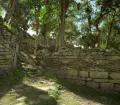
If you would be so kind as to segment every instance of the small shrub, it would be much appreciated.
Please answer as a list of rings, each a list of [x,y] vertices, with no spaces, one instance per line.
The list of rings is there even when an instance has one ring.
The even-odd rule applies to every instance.
[[[47,78],[48,77],[51,79],[55,81],[57,81],[57,78],[55,74],[51,72],[47,72],[44,74]]]
[[[58,100],[60,95],[60,93],[58,89],[56,88],[57,89],[52,90],[54,89],[50,89],[48,92],[49,95],[53,97],[54,97],[55,100]]]
[[[57,76],[53,73],[52,72],[48,72],[44,74],[45,76],[51,79],[53,79],[51,80],[55,82],[54,87],[56,88],[54,89],[49,89],[48,94],[49,92],[49,95],[53,96],[55,100],[58,100],[60,95],[59,87],[58,83],[59,83]]]
[[[5,84],[9,85],[13,85],[16,81],[19,82],[17,81],[22,81],[22,80],[25,75],[25,73],[22,69],[18,68],[16,69],[14,69],[8,72],[4,72],[0,73],[0,85],[5,85]]]

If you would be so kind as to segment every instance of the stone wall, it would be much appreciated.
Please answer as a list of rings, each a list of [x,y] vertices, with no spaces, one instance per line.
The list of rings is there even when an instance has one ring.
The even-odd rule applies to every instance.
[[[5,71],[3,70],[9,70],[13,68],[14,60],[15,56],[17,56],[16,51],[21,51],[25,52],[23,51],[30,53],[28,54],[33,54],[34,50],[34,47],[35,39],[31,36],[25,31],[24,31],[21,29],[18,30],[19,35],[16,33],[14,33],[11,31],[4,25],[2,17],[0,17],[0,72],[4,71],[3,72]]]
[[[12,69],[13,62],[14,52],[13,48],[15,48],[14,39],[15,41],[13,34],[9,29],[8,31],[8,28],[3,25],[1,19],[0,21],[0,72],[4,71],[3,72],[5,71],[3,70],[8,70]]]
[[[83,85],[94,88],[104,90],[113,90],[119,92],[120,92],[120,55],[114,51],[108,51],[97,49],[92,49],[88,50],[68,50],[61,52],[63,53],[49,55],[46,60],[46,63],[45,70],[55,72],[57,75],[70,81],[78,84]]]

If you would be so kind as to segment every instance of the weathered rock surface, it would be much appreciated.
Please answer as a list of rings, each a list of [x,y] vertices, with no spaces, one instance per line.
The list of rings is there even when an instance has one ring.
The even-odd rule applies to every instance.
[[[104,82],[102,83],[107,82],[108,82],[108,79],[93,79],[93,81],[98,82]]]
[[[101,89],[104,90],[112,90],[114,85],[113,83],[101,83],[100,86]]]
[[[100,79],[108,78],[108,72],[103,72],[91,71],[90,73],[90,77],[93,78],[102,78]]]
[[[114,90],[119,91],[120,93],[120,85],[119,84],[115,84]]]
[[[99,88],[99,83],[91,82],[86,82],[86,86],[93,88]]]
[[[88,77],[88,72],[86,71],[80,71],[79,73],[80,77]]]
[[[116,73],[114,72],[110,74],[110,77],[115,80],[120,80],[120,73]]]

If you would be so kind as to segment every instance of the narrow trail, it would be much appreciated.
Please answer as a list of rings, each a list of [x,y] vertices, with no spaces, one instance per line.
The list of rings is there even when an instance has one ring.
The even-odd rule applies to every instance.
[[[48,78],[48,77],[43,76],[43,77],[34,78],[28,79],[30,78],[25,78],[22,82],[12,87],[3,88],[3,90],[0,89],[0,105],[118,105],[120,104],[116,102],[111,100],[106,97],[101,96],[97,97],[86,96],[86,98],[82,95],[78,95],[75,93],[71,91],[65,87],[57,83],[56,84],[56,80]]]

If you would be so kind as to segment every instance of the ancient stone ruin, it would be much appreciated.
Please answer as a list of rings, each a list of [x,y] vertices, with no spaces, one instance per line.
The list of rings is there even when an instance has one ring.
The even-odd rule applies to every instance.
[[[15,47],[14,43],[15,41],[13,33],[9,30],[8,29],[8,28],[4,26],[2,20],[0,20],[0,69],[1,71],[8,70],[12,69],[13,65],[14,51],[14,47]]]
[[[45,55],[38,55],[38,59],[37,60],[41,62],[42,61],[41,65],[45,64],[44,65],[44,68],[45,72],[48,71],[56,73],[57,75],[70,81],[71,82],[86,86],[97,89],[106,90],[113,90],[119,92],[120,92],[120,54],[114,51],[110,51],[99,49],[79,50],[81,49],[71,49],[69,50],[64,50],[63,52],[59,53],[48,53]],[[16,56],[15,50],[16,50],[15,40],[15,35],[3,25],[4,24],[0,21],[0,66],[0,71],[9,70],[13,68],[14,61],[14,57]],[[26,45],[27,43],[29,44],[29,41],[23,44],[25,45],[22,46],[28,46]],[[33,48],[32,45],[28,45],[30,46],[28,47]],[[31,50],[29,50],[28,53],[31,52]],[[34,41],[33,39],[33,43],[34,45]],[[31,37],[30,40],[32,40]],[[25,49],[24,47],[22,48]]]
[[[112,90],[120,92],[120,56],[117,52],[111,51],[102,50],[98,49],[91,49],[89,50],[68,50],[63,52],[59,54],[54,54],[47,57],[46,64],[46,68],[45,66],[46,71],[51,71],[55,73],[62,78],[69,80],[71,82],[86,86],[93,88],[104,90]]]

